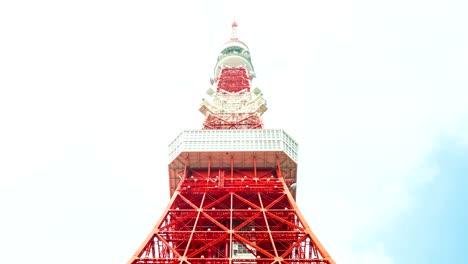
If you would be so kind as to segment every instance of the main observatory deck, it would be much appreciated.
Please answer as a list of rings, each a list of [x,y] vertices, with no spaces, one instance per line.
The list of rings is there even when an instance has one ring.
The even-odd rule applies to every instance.
[[[180,181],[184,176],[183,172],[186,162],[188,162],[187,167],[194,169],[202,168],[217,169],[228,168],[232,167],[239,168],[276,168],[279,162],[282,174],[287,184],[291,184],[295,183],[297,178],[298,144],[283,129],[254,129],[232,130],[183,130],[169,146],[169,175],[170,195],[172,196]]]

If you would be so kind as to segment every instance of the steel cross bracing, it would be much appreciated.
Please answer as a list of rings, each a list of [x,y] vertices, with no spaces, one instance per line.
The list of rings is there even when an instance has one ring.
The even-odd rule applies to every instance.
[[[314,263],[329,264],[334,262],[307,225],[290,192],[282,174],[279,159],[275,168],[250,168],[238,169],[234,167],[190,169],[187,158],[182,179],[165,212],[153,230],[133,257],[128,263],[137,264],[168,264],[172,263],[211,264]]]

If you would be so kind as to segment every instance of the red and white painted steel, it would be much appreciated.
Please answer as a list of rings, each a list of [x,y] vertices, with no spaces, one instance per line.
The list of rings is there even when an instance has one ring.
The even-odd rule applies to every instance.
[[[297,166],[297,143],[282,130],[264,129],[260,117],[266,110],[265,102],[259,89],[251,87],[251,81],[255,77],[247,46],[237,39],[237,24],[233,23],[232,39],[225,44],[216,64],[212,86],[208,91],[209,98],[204,99],[200,110],[206,117],[202,130],[185,130],[170,145],[169,179],[171,198],[166,209],[150,233],[128,262],[128,264],[258,264],[288,263],[331,264],[335,263],[313,232],[295,203],[295,193]]]

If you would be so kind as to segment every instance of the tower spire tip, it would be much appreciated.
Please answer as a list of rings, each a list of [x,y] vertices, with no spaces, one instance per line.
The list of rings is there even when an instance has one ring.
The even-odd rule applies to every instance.
[[[235,19],[234,19],[231,26],[232,26],[231,39],[237,39],[237,29],[238,25]]]

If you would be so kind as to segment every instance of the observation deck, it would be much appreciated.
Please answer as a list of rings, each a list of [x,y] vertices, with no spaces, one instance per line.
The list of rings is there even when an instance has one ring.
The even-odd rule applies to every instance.
[[[298,144],[283,129],[230,129],[226,130],[183,130],[169,146],[169,175],[170,195],[172,196],[178,185],[184,176],[183,172],[187,159],[189,169],[213,168],[220,169],[233,167],[241,169],[246,168],[276,168],[279,160],[281,169],[285,182],[289,185],[295,183],[297,178]]]

